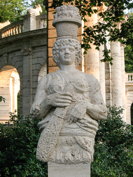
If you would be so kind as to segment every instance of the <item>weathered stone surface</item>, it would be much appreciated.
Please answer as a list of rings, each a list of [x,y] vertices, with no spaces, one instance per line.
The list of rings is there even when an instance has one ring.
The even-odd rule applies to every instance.
[[[28,9],[27,13],[27,17],[26,15],[24,22],[24,28],[23,26],[24,32],[33,30],[37,29],[38,25],[37,24],[38,20],[37,22],[37,16],[39,16],[41,14],[42,10],[41,6],[39,4],[34,7],[36,8],[32,8]]]
[[[21,112],[24,116],[25,115],[29,114],[31,105],[35,94],[35,89],[37,88],[37,84],[40,70],[44,65],[47,71],[47,65],[46,67],[47,61],[47,56],[46,29],[41,29],[39,30],[27,32],[1,39],[0,42],[0,71],[1,73],[3,67],[6,66],[12,66],[16,68],[19,74],[20,78],[20,82],[21,102]],[[6,120],[10,119],[9,118],[9,115],[10,109],[8,109],[6,116]],[[4,96],[2,91],[1,89],[0,94]],[[1,117],[0,118],[2,118],[3,114]]]
[[[41,131],[40,139],[39,140],[37,150],[37,158],[44,162],[52,162],[56,164],[65,164],[70,165],[70,176],[75,175],[77,166],[73,172],[72,168],[74,167],[73,164],[80,164],[86,168],[86,164],[89,164],[93,161],[94,145],[94,141],[96,133],[98,126],[97,120],[106,119],[106,108],[103,102],[99,84],[96,78],[95,79],[92,75],[86,74],[76,69],[76,65],[82,61],[80,43],[75,39],[71,38],[71,35],[66,37],[62,36],[58,36],[53,48],[53,54],[54,60],[60,69],[57,71],[49,74],[41,79],[38,85],[37,91],[34,102],[31,109],[32,114],[42,118],[38,125]],[[88,175],[85,169],[85,177],[90,176],[88,171]],[[49,176],[52,177],[59,177],[59,173],[56,173],[55,176]],[[50,167],[54,171],[54,165]],[[53,172],[51,171],[51,175],[54,175]],[[59,165],[59,169],[63,165]],[[57,9],[59,10],[63,8],[63,7]],[[67,171],[69,170],[62,167]]]
[[[90,177],[90,164],[77,164],[71,165],[61,164],[49,163],[48,166],[48,171],[49,177],[57,177],[55,176],[60,177]]]
[[[122,91],[123,91],[121,87],[122,87],[122,66],[121,51],[120,42],[116,41],[118,42],[111,42],[111,55],[113,58],[113,64],[111,68],[111,72],[112,86],[112,104],[118,106],[123,106],[122,101],[123,101],[122,98]]]
[[[81,25],[81,17],[80,17],[78,8],[75,7],[70,5],[64,5],[60,7],[58,7],[56,8],[56,12],[54,16],[53,26],[57,27],[56,28],[58,38],[59,37],[66,37],[77,38],[78,27],[82,26]]]

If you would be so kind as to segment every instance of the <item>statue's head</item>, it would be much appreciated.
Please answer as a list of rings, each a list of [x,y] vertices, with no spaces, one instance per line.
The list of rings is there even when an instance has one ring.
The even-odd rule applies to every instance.
[[[58,39],[55,43],[53,49],[53,56],[55,63],[59,66],[61,61],[60,61],[64,56],[66,59],[66,65],[68,61],[68,65],[70,63],[70,59],[72,63],[73,62],[77,65],[81,62],[82,58],[81,51],[81,47],[79,41],[75,39]]]

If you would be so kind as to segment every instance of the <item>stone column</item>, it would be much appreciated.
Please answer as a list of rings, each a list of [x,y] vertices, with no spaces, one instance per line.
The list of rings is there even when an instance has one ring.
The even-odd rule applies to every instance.
[[[101,90],[104,101],[105,103],[106,101],[106,96],[105,91],[106,93],[105,88],[105,62],[100,61],[104,58],[103,54],[104,46],[103,44],[100,48],[99,55],[99,61],[100,59],[99,66],[99,71],[100,69],[99,73],[100,71],[99,75],[100,81]]]
[[[106,62],[105,65],[105,83],[106,97],[106,105],[108,106],[112,106],[112,94],[111,79],[111,64],[108,62]]]
[[[25,16],[23,30],[24,32],[34,30],[36,29],[36,16],[33,12],[32,14],[29,14]]]
[[[112,105],[121,106],[123,106],[122,101],[123,100],[122,97],[122,76],[121,61],[121,49],[120,42],[116,41],[117,42],[111,42],[111,55],[113,59],[112,72],[111,70],[112,78]]]
[[[92,43],[91,46],[91,50],[90,48],[85,56],[85,62],[84,60],[85,66],[85,72],[93,75],[99,80],[99,51],[95,49],[95,47]],[[88,26],[92,27],[97,23],[98,19],[98,18],[97,14],[93,14],[92,16],[87,18],[88,21],[87,21],[85,25]]]
[[[32,52],[31,48],[27,48],[26,50],[26,48],[22,50],[23,56],[23,74],[22,89],[22,114],[24,115],[28,115],[30,113],[30,109],[32,104]]]
[[[125,84],[125,79],[126,81],[125,76],[125,62],[124,51],[124,47],[121,43],[121,65],[122,79],[122,106],[124,109],[123,115],[124,117],[124,121],[126,121],[126,99],[125,96],[126,98]]]

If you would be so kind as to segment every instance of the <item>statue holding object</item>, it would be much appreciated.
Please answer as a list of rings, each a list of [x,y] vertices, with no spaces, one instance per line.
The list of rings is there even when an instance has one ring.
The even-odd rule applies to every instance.
[[[31,113],[37,116],[42,118],[38,125],[41,131],[40,140],[39,138],[37,149],[37,158],[44,162],[52,162],[60,164],[68,164],[91,163],[93,159],[95,136],[98,129],[98,124],[97,120],[106,119],[107,115],[106,107],[104,105],[100,89],[100,86],[96,78],[91,75],[82,72],[76,69],[76,65],[82,60],[80,43],[77,39],[77,32],[78,28],[81,24],[81,19],[77,8],[73,6],[64,6],[58,7],[56,10],[55,18],[53,24],[57,30],[57,36],[58,36],[53,48],[53,56],[54,60],[58,66],[59,70],[55,72],[49,74],[40,80],[37,90],[34,102],[31,109]]]

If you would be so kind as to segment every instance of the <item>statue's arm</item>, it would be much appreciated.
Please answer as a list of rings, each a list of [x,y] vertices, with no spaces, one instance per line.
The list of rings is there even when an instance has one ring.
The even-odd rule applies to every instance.
[[[53,108],[58,108],[58,107],[62,108],[66,107],[70,105],[72,101],[72,95],[69,93],[56,93],[50,94],[48,95],[46,91],[46,85],[48,88],[49,83],[52,83],[53,81],[53,79],[51,75],[50,74],[46,77],[42,78],[38,85],[34,101],[30,112],[37,117],[43,118],[44,117],[45,117],[52,107]]]
[[[89,116],[90,114],[90,117],[96,120],[103,120],[107,119],[107,110],[105,106],[101,104],[96,104],[88,103],[87,106],[87,112]]]
[[[47,99],[46,89],[47,79],[46,77],[45,77],[41,79],[38,84],[36,93],[33,104],[32,105],[30,112],[32,114],[35,116],[38,116],[42,118],[42,117],[46,116],[46,115],[49,111],[51,108],[52,107],[48,104],[46,99]]]
[[[96,79],[94,79],[94,81],[91,87],[90,96],[90,101],[87,102],[87,111],[88,115],[91,115],[89,116],[96,120],[102,120],[107,119],[107,109],[104,103],[101,92],[100,87],[100,85]]]

